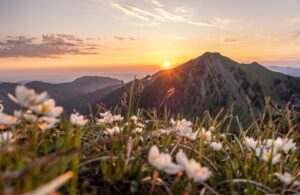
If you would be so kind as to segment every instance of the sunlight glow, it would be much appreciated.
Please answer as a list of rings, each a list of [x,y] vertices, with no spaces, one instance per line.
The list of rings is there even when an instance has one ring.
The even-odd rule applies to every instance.
[[[163,65],[164,70],[165,69],[169,69],[171,66],[171,64],[169,60],[164,60]]]

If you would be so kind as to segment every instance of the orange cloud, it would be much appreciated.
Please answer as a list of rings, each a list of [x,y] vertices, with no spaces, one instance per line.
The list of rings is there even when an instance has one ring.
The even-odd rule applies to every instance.
[[[85,43],[82,39],[80,39],[73,35],[58,34],[54,35],[53,33],[49,35],[42,35],[42,38],[38,38],[34,37],[32,38],[28,38],[23,36],[15,37],[10,37],[5,41],[0,43],[0,57],[4,58],[13,57],[38,57],[42,58],[49,57],[49,58],[56,57],[64,55],[85,55],[98,54],[97,50],[98,48],[94,45],[89,44]]]

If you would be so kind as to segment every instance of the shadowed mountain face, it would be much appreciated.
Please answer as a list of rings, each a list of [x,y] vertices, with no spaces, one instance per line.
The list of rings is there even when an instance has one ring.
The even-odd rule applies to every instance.
[[[39,92],[47,91],[51,97],[55,99],[58,105],[66,106],[67,110],[66,110],[68,114],[79,105],[77,99],[81,99],[82,103],[89,99],[84,98],[86,94],[91,94],[99,90],[104,89],[108,89],[105,91],[110,91],[110,88],[115,89],[121,85],[121,81],[119,80],[107,77],[95,77],[85,76],[87,77],[82,77],[75,80],[73,82],[57,84],[53,84],[36,81],[30,82],[25,85],[28,87],[34,89]],[[18,107],[8,99],[7,94],[10,93],[14,94],[14,89],[19,84],[11,83],[0,83],[0,98],[3,102],[6,112],[11,113],[14,109],[18,109]],[[69,109],[69,105],[73,107]]]

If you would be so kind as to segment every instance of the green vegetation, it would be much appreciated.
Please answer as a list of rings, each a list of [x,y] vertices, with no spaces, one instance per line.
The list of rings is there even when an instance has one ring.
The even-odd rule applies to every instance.
[[[259,84],[261,89],[258,92],[265,96],[271,97],[275,104],[283,105],[287,103],[286,102],[290,100],[291,93],[299,92],[300,87],[297,87],[297,83],[300,82],[298,78],[290,76],[280,73],[271,71],[259,64],[255,62],[250,64],[240,64],[228,58],[224,57],[220,59],[222,59],[222,63],[230,69],[238,80],[242,80],[244,86],[253,86],[255,92],[255,86],[257,86],[257,82]],[[285,93],[287,95],[281,95]],[[288,88],[293,88],[291,90]]]
[[[132,86],[124,118],[120,113],[111,113],[99,105],[99,111],[95,116],[91,115],[84,117],[77,113],[71,115],[69,119],[61,115],[62,109],[56,106],[54,100],[48,98],[46,93],[38,94],[24,87],[17,87],[16,96],[10,98],[20,105],[20,110],[11,115],[0,113],[0,194],[47,194],[58,191],[67,194],[178,194],[188,193],[193,194],[199,193],[204,194],[280,194],[296,194],[300,188],[299,180],[300,168],[299,133],[296,128],[298,124],[294,119],[294,114],[287,106],[277,118],[273,117],[267,101],[264,112],[253,120],[252,124],[246,127],[241,126],[238,116],[234,116],[231,109],[226,112],[221,110],[218,115],[212,117],[207,111],[201,116],[195,117],[191,122],[184,119],[180,116],[176,117],[170,115],[166,107],[164,113],[159,113],[155,110],[147,110],[139,109],[135,103]]]

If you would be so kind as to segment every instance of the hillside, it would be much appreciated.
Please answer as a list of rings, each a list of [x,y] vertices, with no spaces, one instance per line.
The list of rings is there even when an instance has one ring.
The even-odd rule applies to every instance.
[[[97,103],[101,103],[101,100],[105,97],[110,94],[114,91],[120,88],[120,84],[115,84],[117,85],[111,85],[107,87],[102,88],[90,93],[87,93],[83,95],[79,95],[65,100],[61,102],[61,105],[63,105],[65,111],[68,115],[72,113],[75,110],[79,111],[82,113],[88,114],[90,111],[88,106],[91,105],[96,105]],[[94,106],[93,110],[95,108]]]

